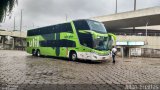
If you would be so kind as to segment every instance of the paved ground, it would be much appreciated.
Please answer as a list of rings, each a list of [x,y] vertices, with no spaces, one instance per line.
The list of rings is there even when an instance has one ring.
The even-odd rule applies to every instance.
[[[68,89],[68,90],[77,88],[82,90],[87,89],[95,89],[95,90],[99,89],[99,90],[107,88],[112,89],[125,89],[123,88],[129,89],[133,88],[134,90],[134,87],[125,86],[132,84],[132,85],[137,84],[160,84],[160,59],[156,58],[137,58],[125,59],[117,58],[117,60],[115,64],[113,64],[110,59],[106,62],[101,63],[85,62],[87,61],[76,62],[45,57],[45,58],[34,57],[30,55],[23,51],[12,51],[0,50],[0,90],[2,89],[6,90],[6,88],[14,88],[14,90],[19,89],[26,89],[30,88],[35,89],[41,90],[40,89],[60,88],[57,90],[64,89]],[[160,89],[159,87],[155,86],[156,90]]]

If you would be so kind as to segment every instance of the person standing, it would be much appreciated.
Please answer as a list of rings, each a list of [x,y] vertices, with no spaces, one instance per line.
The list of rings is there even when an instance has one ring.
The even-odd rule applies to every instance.
[[[112,48],[111,54],[112,54],[113,63],[115,63],[115,58],[117,50],[115,46]]]

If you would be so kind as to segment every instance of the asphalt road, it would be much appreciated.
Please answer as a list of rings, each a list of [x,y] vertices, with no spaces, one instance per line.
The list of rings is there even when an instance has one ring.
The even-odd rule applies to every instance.
[[[62,89],[73,90],[99,90],[106,90],[106,88],[112,89],[115,90],[119,90],[136,88],[137,86],[129,86],[131,85],[148,85],[153,84],[151,85],[156,85],[160,84],[160,59],[158,58],[134,58],[126,59],[116,58],[116,62],[117,63],[113,64],[111,59],[105,62],[99,63],[92,62],[86,61],[81,61],[77,62],[73,61],[69,61],[65,59],[56,59],[52,57],[34,57],[24,51],[14,51],[0,50],[0,90],[3,90],[5,87],[5,90],[15,89],[26,90],[36,89],[39,90],[49,90],[58,89],[58,90]],[[158,86],[154,86],[156,90],[160,90],[160,85]]]

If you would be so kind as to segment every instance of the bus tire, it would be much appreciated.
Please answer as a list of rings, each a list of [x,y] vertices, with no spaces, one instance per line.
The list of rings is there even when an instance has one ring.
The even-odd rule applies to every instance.
[[[77,60],[77,55],[75,51],[71,51],[69,57],[70,60],[75,61]]]
[[[39,48],[37,51],[36,49],[36,56],[39,57],[41,56]]]
[[[36,56],[36,50],[34,48],[32,51],[32,56]]]

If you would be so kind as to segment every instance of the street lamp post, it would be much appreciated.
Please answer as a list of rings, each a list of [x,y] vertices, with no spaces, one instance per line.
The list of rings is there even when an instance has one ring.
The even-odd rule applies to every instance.
[[[134,0],[134,11],[136,11],[136,0]],[[135,33],[135,27],[133,27],[133,33]]]
[[[21,14],[20,25],[20,32],[21,34],[22,26],[22,8],[21,10]]]
[[[147,21],[146,26],[146,33],[145,31],[146,37],[145,43],[147,46],[148,42],[147,40],[148,32],[148,25],[149,23]]]
[[[147,51],[148,49],[147,48],[148,42],[147,37],[148,39],[147,35],[148,37],[148,24],[149,24],[147,20],[146,25],[146,34],[145,47]],[[151,53],[150,56],[151,58]]]
[[[134,0],[134,11],[136,11],[136,0]]]
[[[15,47],[15,37],[11,37],[13,38],[12,44],[12,48],[14,51]],[[15,29],[15,16],[14,19],[14,24],[12,33],[12,35]]]
[[[65,16],[66,22],[68,19],[68,15],[66,13]]]
[[[22,15],[23,13],[21,8],[21,13],[20,26],[20,45],[22,45],[21,33],[22,29]]]
[[[117,13],[117,0],[116,1],[116,8],[115,13]]]

